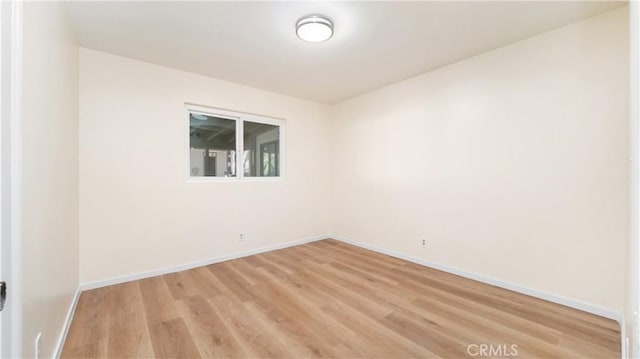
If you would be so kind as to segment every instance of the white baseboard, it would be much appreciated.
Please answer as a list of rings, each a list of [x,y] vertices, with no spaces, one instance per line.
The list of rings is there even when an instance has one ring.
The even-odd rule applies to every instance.
[[[83,291],[136,280],[172,273],[235,259],[289,247],[303,244],[329,238],[329,235],[320,235],[316,236],[288,242],[271,245],[254,249],[213,258],[189,263],[142,272],[115,277],[107,279],[84,283],[80,283],[80,290]]]
[[[76,291],[69,309],[64,322],[63,325],[62,331],[57,342],[54,352],[53,358],[58,359],[62,352],[63,346],[65,341],[71,324],[74,316],[77,305],[81,292],[80,287]]]
[[[623,317],[621,313],[580,301],[534,289],[525,287],[509,282],[474,273],[465,271],[461,269],[442,264],[421,259],[388,249],[355,241],[339,235],[332,234],[331,238],[335,239],[342,242],[380,253],[439,270],[506,289],[559,304],[614,320],[622,325]]]
[[[54,358],[59,358],[71,324],[81,292],[88,290],[107,286],[151,277],[181,271],[248,256],[303,244],[329,238],[329,235],[320,235],[318,236],[310,237],[299,240],[276,244],[246,251],[240,252],[205,260],[143,272],[80,284],[76,292],[68,312],[59,338],[54,353]]]
[[[352,240],[343,236],[333,234],[329,235],[321,235],[284,243],[277,244],[200,261],[169,267],[80,284],[66,318],[63,329],[57,344],[54,358],[59,358],[65,340],[74,314],[80,294],[83,291],[136,280],[190,269],[266,252],[290,247],[329,238],[387,255],[432,268],[527,295],[563,305],[617,321],[621,327],[621,350],[622,358],[626,358],[627,352],[624,318],[621,313],[580,301],[521,286],[513,283],[465,271],[461,269],[413,257],[402,253]]]

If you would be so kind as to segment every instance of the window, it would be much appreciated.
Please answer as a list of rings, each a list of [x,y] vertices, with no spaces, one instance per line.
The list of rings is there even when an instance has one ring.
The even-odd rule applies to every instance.
[[[244,176],[253,177],[257,176],[262,177],[275,177],[279,176],[279,135],[280,127],[276,125],[265,124],[248,121],[244,121],[243,125],[244,135],[244,157],[243,162]]]
[[[233,179],[253,179],[258,180],[277,179],[282,177],[284,159],[283,156],[284,120],[262,117],[253,115],[187,105],[187,115],[189,127],[189,135],[188,178],[197,180],[218,178]]]

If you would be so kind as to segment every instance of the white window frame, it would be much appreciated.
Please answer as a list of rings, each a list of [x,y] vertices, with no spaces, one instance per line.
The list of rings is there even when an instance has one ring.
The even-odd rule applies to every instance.
[[[195,183],[256,181],[265,182],[284,181],[286,172],[286,152],[285,129],[286,121],[283,119],[266,116],[247,113],[187,103],[185,106],[185,135],[186,141],[184,146],[186,150],[185,155],[186,164],[185,168],[186,180],[189,183]],[[191,150],[190,143],[190,114],[199,114],[233,120],[236,121],[236,177],[191,176],[190,154]],[[279,127],[279,176],[264,177],[254,176],[244,176],[244,169],[243,165],[244,157],[244,121],[265,124],[274,125]]]

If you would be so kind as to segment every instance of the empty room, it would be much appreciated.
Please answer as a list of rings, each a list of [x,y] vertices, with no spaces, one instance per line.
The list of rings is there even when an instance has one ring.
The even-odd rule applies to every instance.
[[[639,3],[622,1],[303,1],[0,1],[0,111],[2,115],[0,130],[0,358],[639,358],[638,305],[639,165]]]

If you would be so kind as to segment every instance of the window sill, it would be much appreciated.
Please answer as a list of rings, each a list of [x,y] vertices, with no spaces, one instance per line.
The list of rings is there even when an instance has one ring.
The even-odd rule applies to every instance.
[[[279,177],[243,177],[239,178],[233,177],[191,177],[187,178],[186,183],[222,183],[245,182],[283,182],[285,179],[281,176]]]

